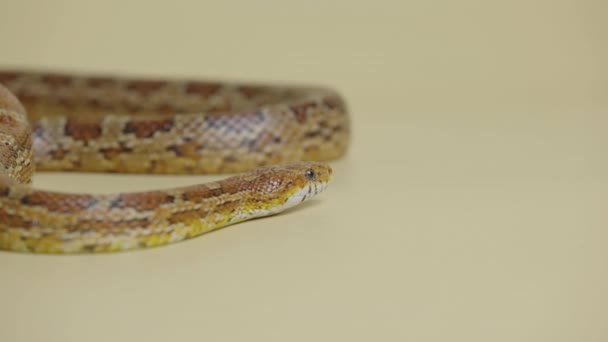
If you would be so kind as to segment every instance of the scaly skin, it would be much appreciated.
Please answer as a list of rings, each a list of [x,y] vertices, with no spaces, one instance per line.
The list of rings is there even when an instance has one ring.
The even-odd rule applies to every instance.
[[[183,81],[149,81],[30,73],[0,72],[0,81],[19,96],[25,107],[5,88],[0,85],[0,164],[4,171],[0,171],[0,249],[44,253],[105,252],[162,245],[190,238],[215,229],[256,217],[271,215],[309,199],[324,189],[331,178],[331,169],[323,163],[302,160],[330,160],[345,153],[349,131],[347,114],[343,102],[337,94],[326,89],[251,86]],[[69,194],[36,190],[29,185],[34,166],[43,170],[167,173],[207,173],[251,171],[217,182],[175,189],[107,195]]]

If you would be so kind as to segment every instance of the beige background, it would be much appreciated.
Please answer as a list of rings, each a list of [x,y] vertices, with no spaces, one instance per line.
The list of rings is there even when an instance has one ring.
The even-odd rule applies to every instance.
[[[336,86],[346,97],[352,110],[354,130],[350,155],[334,163],[336,179],[327,192],[303,209],[267,219],[244,223],[172,246],[136,252],[94,256],[38,256],[0,252],[0,341],[8,341],[389,341],[608,341],[608,214],[606,208],[608,197],[608,43],[607,5],[604,0],[428,1],[353,0],[255,1],[45,1],[3,0],[0,12],[0,65],[157,76],[211,77],[238,80],[307,82]],[[46,174],[35,177],[38,187],[71,191],[127,191],[190,184],[217,178],[198,176],[178,177]]]

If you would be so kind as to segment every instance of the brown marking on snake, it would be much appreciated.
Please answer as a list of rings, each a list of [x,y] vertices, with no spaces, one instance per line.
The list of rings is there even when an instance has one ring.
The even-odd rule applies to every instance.
[[[91,122],[83,121],[73,118],[69,118],[66,123],[64,131],[67,136],[71,136],[74,140],[87,141],[96,139],[100,137],[102,133],[102,128],[99,122],[95,121]]]
[[[236,156],[232,155],[229,155],[225,157],[224,156],[223,160],[225,164],[228,164],[238,162],[238,158]]]
[[[70,85],[73,79],[73,78],[63,75],[54,75],[51,74],[43,76],[42,81],[49,85],[50,86],[55,88],[62,87]]]
[[[111,203],[109,207],[116,208],[133,208],[139,211],[146,211],[156,209],[161,205],[170,203],[174,201],[174,197],[173,196],[161,191],[149,191],[151,192],[121,194],[118,198]]]
[[[67,229],[70,231],[98,231],[115,232],[117,233],[126,229],[144,228],[150,225],[150,220],[146,219],[128,219],[124,220],[79,220],[73,225],[68,226]]]
[[[87,85],[94,88],[107,87],[107,86],[116,84],[116,80],[115,80],[111,78],[101,77],[92,77],[87,80]]]
[[[196,140],[186,139],[187,141],[181,144],[170,145],[166,150],[173,151],[177,156],[181,157],[192,158],[192,159],[200,157],[199,148],[200,150],[201,146]]]
[[[171,104],[167,103],[163,103],[159,105],[158,104],[157,111],[158,112],[162,114],[170,114],[174,113],[178,111],[176,107]]]
[[[170,224],[174,224],[182,222],[187,224],[194,221],[199,220],[203,217],[207,216],[210,211],[209,208],[202,207],[197,209],[187,210],[174,213],[167,218],[167,220]],[[219,203],[213,210],[217,212],[234,212],[236,209],[242,202],[241,200],[231,200]]]
[[[216,206],[216,211],[232,212],[238,208],[242,203],[242,199],[233,199],[235,200],[230,200],[224,201],[220,203]]]
[[[308,111],[313,108],[317,107],[317,104],[313,102],[309,102],[311,103],[306,103],[290,107],[297,121],[297,122],[302,124],[306,122],[308,115]]]
[[[216,83],[210,83],[192,82],[187,84],[186,83],[185,91],[189,94],[194,94],[199,95],[205,98],[207,98],[216,93],[220,89],[220,85]]]
[[[344,102],[340,99],[336,97],[327,97],[323,99],[323,104],[332,110],[340,109],[344,107]]]
[[[104,148],[100,149],[101,154],[103,155],[105,159],[109,160],[113,160],[119,155],[124,153],[128,153],[132,151],[132,148],[129,148],[121,145],[120,147]]]
[[[174,118],[160,118],[156,119],[134,120],[127,123],[123,131],[125,134],[134,133],[137,138],[149,138],[153,136],[156,132],[167,132],[171,130],[174,124]]]
[[[73,213],[81,211],[88,208],[97,203],[97,199],[91,195],[78,195],[55,193],[36,191],[24,196],[21,200],[22,203],[27,205],[44,207],[50,211],[65,213]]]
[[[91,99],[87,101],[87,105],[93,109],[98,110],[107,110],[112,108],[111,104],[104,101],[100,99]]]
[[[167,219],[170,224],[174,224],[182,222],[187,224],[194,221],[206,216],[209,212],[209,208],[198,208],[200,209],[195,209],[182,211],[171,214]]]
[[[49,153],[53,160],[63,160],[66,155],[68,151],[64,150],[66,149],[59,148],[51,151]]]
[[[221,182],[221,188],[224,193],[231,194],[235,194],[242,191],[250,186],[251,182],[257,179],[255,176],[249,176],[245,175],[237,178],[232,178]]]
[[[134,103],[130,101],[126,101],[126,100],[120,103],[121,108],[123,108],[130,114],[138,114],[138,112],[142,111],[142,105],[137,103]]]
[[[269,132],[264,132],[258,136],[256,140],[256,143],[258,148],[262,148],[263,146],[267,146],[272,144],[272,143],[276,141],[275,136],[273,133]]]
[[[162,88],[167,82],[161,81],[152,81],[142,80],[140,81],[132,81],[127,84],[127,89],[134,91],[143,96],[147,96],[156,91]]]
[[[199,219],[206,216],[209,212],[209,208],[201,207],[201,208],[189,210],[181,211],[173,214],[167,218],[168,222],[172,224],[183,222],[191,222]],[[221,212],[234,212],[242,203],[242,199],[236,199],[224,201],[219,203],[215,206],[214,211]]]
[[[313,131],[309,131],[304,134],[305,137],[310,139],[321,136],[322,134],[323,133],[319,130],[315,130]]]
[[[11,72],[0,72],[0,83],[7,83],[12,81],[18,78],[19,75],[17,73]]]
[[[25,218],[21,216],[9,213],[4,210],[6,209],[0,209],[0,227],[4,226],[5,227],[23,227],[28,228],[33,225],[33,221]]]
[[[202,199],[218,196],[225,194],[230,194],[235,193],[230,189],[225,189],[226,184],[212,183],[200,185],[190,187],[185,190],[182,195],[182,199],[185,201],[189,201],[194,202],[199,201]]]
[[[97,244],[88,244],[90,245],[85,245],[82,247],[83,251],[90,252],[94,252],[98,246]]]
[[[6,126],[4,127],[0,127],[1,128],[8,128],[12,131],[16,121],[14,117],[3,113],[1,114],[0,115],[0,126]]]
[[[22,91],[20,92],[16,92],[15,94],[19,99],[20,102],[29,107],[30,106],[34,104],[36,104],[40,102],[43,102],[41,97],[31,93],[31,92],[26,91]]]
[[[250,86],[242,86],[237,89],[242,93],[242,94],[248,98],[252,98],[261,93],[261,91],[260,87]]]
[[[0,197],[8,196],[10,193],[11,186],[13,182],[11,180],[7,175],[0,175]]]

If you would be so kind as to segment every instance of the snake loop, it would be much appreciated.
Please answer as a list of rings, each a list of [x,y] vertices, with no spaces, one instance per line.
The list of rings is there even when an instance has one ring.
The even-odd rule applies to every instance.
[[[0,71],[0,249],[46,253],[103,252],[161,245],[190,238],[215,229],[252,218],[274,214],[310,198],[324,189],[331,178],[331,168],[321,162],[338,158],[346,152],[349,134],[349,123],[345,104],[338,94],[329,89],[309,87],[271,86],[179,80],[149,80],[27,72]],[[216,182],[166,190],[104,195],[62,193],[39,190],[29,186],[34,169],[46,171],[76,171],[179,174],[244,173]]]

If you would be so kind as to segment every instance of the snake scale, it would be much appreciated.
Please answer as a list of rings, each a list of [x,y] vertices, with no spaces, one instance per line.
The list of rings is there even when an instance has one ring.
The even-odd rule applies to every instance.
[[[187,239],[218,228],[253,218],[275,214],[310,198],[323,190],[331,179],[332,169],[323,162],[343,156],[347,148],[349,136],[349,121],[344,100],[334,91],[326,88],[284,85],[263,85],[169,79],[164,80],[12,70],[0,72],[0,249],[35,253],[82,253],[105,252],[157,246]],[[109,194],[82,194],[45,191],[30,186],[34,169],[45,171],[73,171],[178,174],[239,173],[222,181],[164,190]]]

